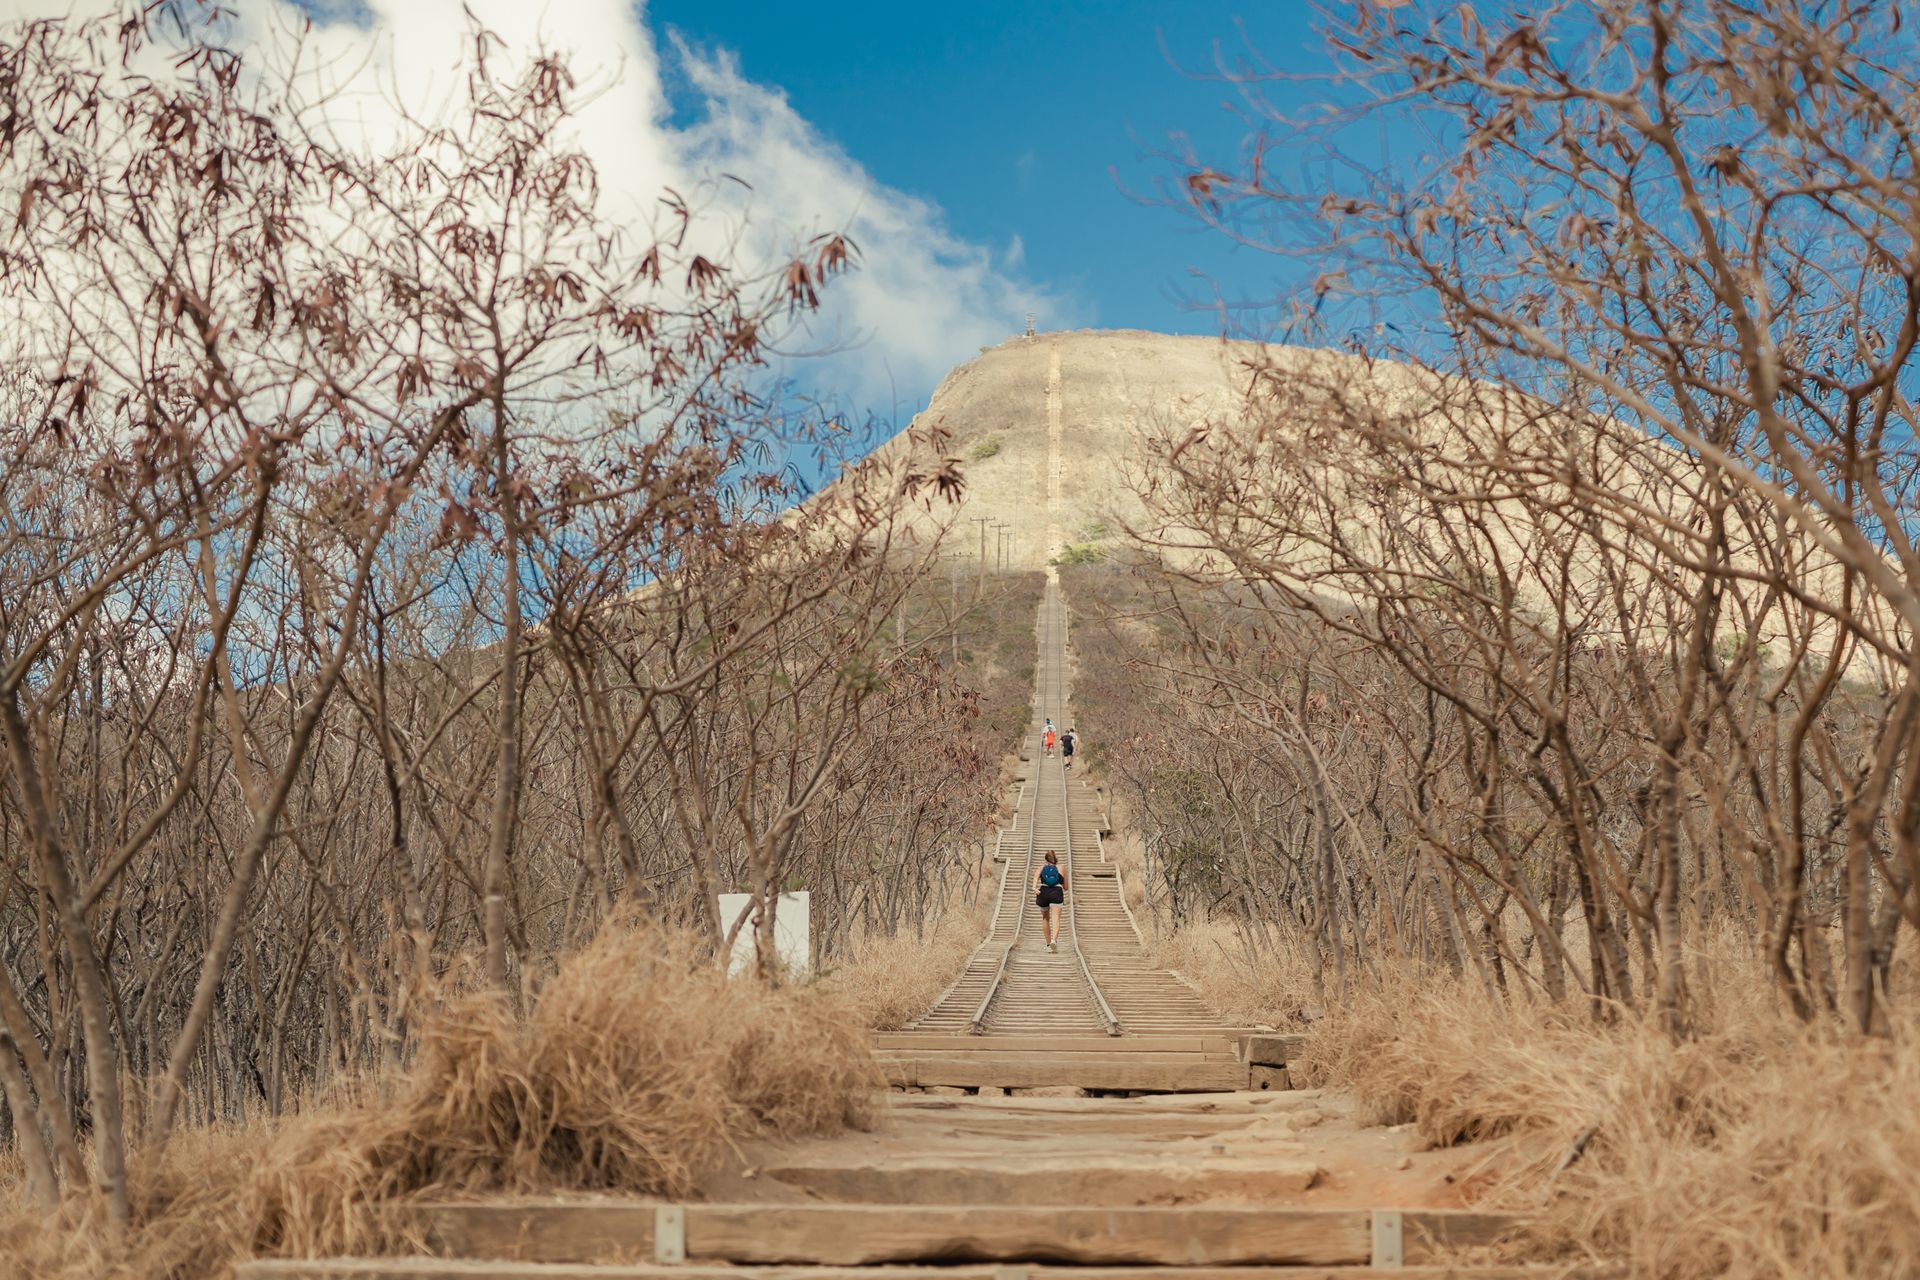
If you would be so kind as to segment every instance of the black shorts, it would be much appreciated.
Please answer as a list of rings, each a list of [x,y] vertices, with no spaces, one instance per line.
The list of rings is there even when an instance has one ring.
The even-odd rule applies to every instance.
[[[1042,908],[1056,907],[1062,904],[1064,900],[1064,890],[1062,885],[1044,885],[1040,886],[1036,898],[1036,905]]]

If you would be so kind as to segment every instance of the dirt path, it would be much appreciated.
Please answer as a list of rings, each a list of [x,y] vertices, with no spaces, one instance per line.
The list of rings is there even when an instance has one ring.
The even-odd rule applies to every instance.
[[[1404,1209],[1465,1207],[1482,1172],[1487,1153],[1472,1147],[1423,1152],[1407,1129],[1362,1126],[1343,1099],[1313,1090],[1098,1097],[973,1094],[937,1089],[889,1095],[876,1130],[799,1143],[763,1145],[744,1153],[744,1163],[706,1189],[710,1198],[764,1202],[789,1200],[905,1204],[1156,1206],[1215,1204],[1307,1209],[1396,1207]]]

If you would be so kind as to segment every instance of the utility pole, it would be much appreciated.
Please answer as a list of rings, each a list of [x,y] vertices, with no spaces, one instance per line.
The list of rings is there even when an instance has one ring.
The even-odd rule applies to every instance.
[[[989,517],[972,517],[972,521],[980,526],[980,549],[979,553],[980,573],[985,574],[987,561],[986,550],[986,533],[987,525],[991,522]]]

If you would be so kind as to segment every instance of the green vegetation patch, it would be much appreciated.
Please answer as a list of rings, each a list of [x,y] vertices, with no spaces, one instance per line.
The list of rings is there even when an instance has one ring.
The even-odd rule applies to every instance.
[[[972,461],[983,461],[997,455],[1002,450],[1002,438],[998,435],[991,435],[974,444],[970,450],[968,456]]]

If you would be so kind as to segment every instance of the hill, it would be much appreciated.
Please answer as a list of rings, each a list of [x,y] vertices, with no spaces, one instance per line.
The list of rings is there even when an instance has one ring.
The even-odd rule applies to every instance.
[[[946,528],[945,555],[953,564],[1032,569],[1115,550],[1130,527],[1190,569],[1240,574],[1204,548],[1236,545],[1277,569],[1301,591],[1326,603],[1362,601],[1387,580],[1409,590],[1436,579],[1499,575],[1513,601],[1535,619],[1574,620],[1589,641],[1623,640],[1614,614],[1620,590],[1648,605],[1673,585],[1650,567],[1705,534],[1702,517],[1717,482],[1698,460],[1620,421],[1575,414],[1520,391],[1331,351],[1122,330],[1013,337],[951,371],[911,426],[949,432],[946,451],[960,460],[967,484],[961,501],[922,518],[924,528]],[[1832,638],[1830,611],[1842,607],[1844,577],[1825,548],[1749,503],[1724,512],[1729,595],[1753,605],[1784,575],[1818,605],[1793,618],[1769,614],[1751,625],[1760,641],[1784,652]],[[1164,464],[1171,449],[1180,463],[1154,467],[1155,513],[1143,501],[1149,461]],[[1847,662],[1850,674],[1866,677],[1875,655],[1857,649]],[[907,448],[905,432],[885,449]]]
[[[1126,522],[1137,521],[1144,512],[1128,478],[1143,429],[1162,433],[1170,424],[1239,415],[1249,380],[1244,364],[1258,349],[1217,339],[1118,330],[1062,332],[1012,338],[955,369],[942,381],[914,427],[941,427],[951,433],[949,450],[964,462],[967,493],[951,517],[950,552],[977,563],[984,550],[989,566],[1038,568],[1071,546],[1105,543]],[[999,525],[1009,534],[1002,552]]]

